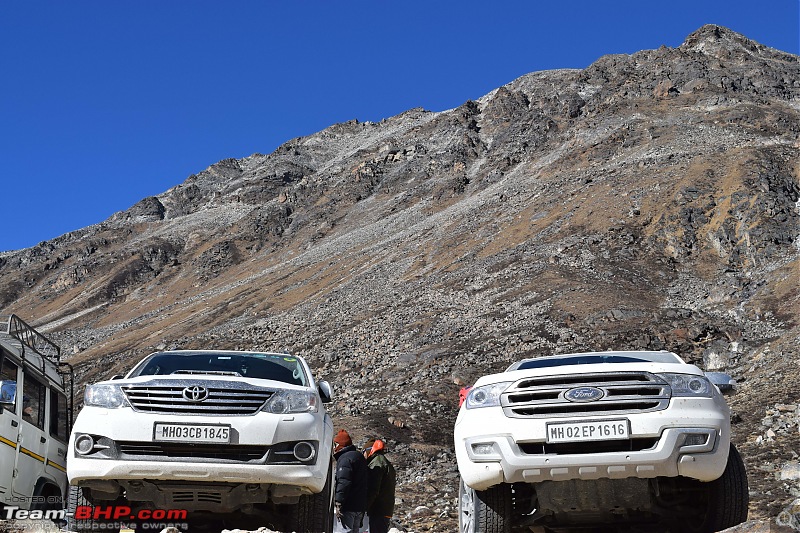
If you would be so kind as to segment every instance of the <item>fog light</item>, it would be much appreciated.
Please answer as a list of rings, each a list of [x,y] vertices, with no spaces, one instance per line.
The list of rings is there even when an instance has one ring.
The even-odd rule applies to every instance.
[[[475,455],[489,455],[494,453],[494,443],[476,443],[472,445],[472,450]]]
[[[313,445],[307,442],[300,442],[295,445],[293,449],[293,453],[296,458],[301,461],[310,461],[315,455],[315,449]]]
[[[77,453],[81,455],[85,455],[93,451],[95,442],[91,435],[83,434],[76,437],[74,444],[75,449]]]
[[[706,444],[708,439],[708,435],[703,433],[686,433],[683,445],[686,446],[701,446]]]

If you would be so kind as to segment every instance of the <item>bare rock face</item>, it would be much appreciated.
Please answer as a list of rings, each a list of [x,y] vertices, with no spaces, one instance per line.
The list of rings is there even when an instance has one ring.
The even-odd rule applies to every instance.
[[[127,221],[134,220],[139,222],[163,220],[165,216],[165,209],[163,205],[156,197],[149,197],[140,201],[123,214]]]
[[[747,462],[752,492],[751,517],[767,520],[781,515],[800,491],[800,480],[779,474],[796,462],[800,433],[796,429],[766,433],[762,421],[775,404],[800,404],[796,359],[800,351],[800,106],[800,59],[717,26],[704,26],[678,47],[602,57],[586,69],[531,73],[455,109],[435,113],[416,108],[378,123],[346,122],[286,143],[271,154],[223,161],[105,221],[25,250],[0,254],[0,307],[48,331],[65,347],[81,381],[97,380],[125,370],[148,352],[168,348],[291,350],[306,357],[335,388],[334,420],[357,438],[384,437],[399,473],[398,516],[412,529],[455,531],[457,479],[451,433],[460,385],[520,358],[576,350],[667,349],[703,366],[731,373],[742,385],[734,398],[734,440]]]

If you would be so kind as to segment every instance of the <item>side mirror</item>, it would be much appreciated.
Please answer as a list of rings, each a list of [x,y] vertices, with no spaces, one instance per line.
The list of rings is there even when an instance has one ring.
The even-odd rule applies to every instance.
[[[736,386],[736,381],[727,374],[720,372],[706,372],[704,373],[708,380],[713,384],[724,394],[735,392]]]
[[[12,380],[7,380],[3,381],[0,381],[0,404],[12,406],[16,404],[16,394],[17,382]]]
[[[118,380],[123,378],[124,376],[121,374],[118,374],[114,375],[109,379],[114,380]]]
[[[318,389],[322,403],[331,403],[332,401],[333,391],[331,385],[326,381],[322,380],[318,382]]]

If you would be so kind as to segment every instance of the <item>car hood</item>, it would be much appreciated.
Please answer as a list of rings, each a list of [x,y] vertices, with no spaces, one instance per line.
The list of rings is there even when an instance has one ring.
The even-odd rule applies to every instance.
[[[479,386],[503,382],[514,382],[523,378],[564,375],[627,372],[674,373],[697,375],[703,375],[702,370],[692,364],[669,363],[607,363],[568,365],[509,371],[483,376],[476,381],[475,386]]]
[[[240,388],[250,388],[254,387],[270,389],[305,390],[310,390],[310,387],[285,383],[280,381],[256,378],[249,378],[241,376],[218,376],[211,374],[173,374],[169,375],[151,375],[101,381],[96,384],[123,386],[188,386],[197,385],[209,387]]]

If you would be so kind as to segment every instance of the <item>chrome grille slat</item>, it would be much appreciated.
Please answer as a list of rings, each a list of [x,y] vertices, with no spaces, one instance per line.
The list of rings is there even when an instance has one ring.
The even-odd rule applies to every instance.
[[[221,406],[232,405],[241,405],[243,402],[249,405],[261,405],[265,401],[262,399],[256,401],[250,400],[206,400],[202,403],[205,405],[217,405]],[[147,398],[129,398],[129,400],[148,405],[171,405],[176,401],[172,398],[166,398],[162,400],[154,400]]]
[[[176,395],[180,395],[185,387],[166,387],[157,389],[154,387],[139,388],[134,386],[128,386],[126,389],[130,395],[146,397],[170,397]],[[220,397],[241,398],[251,397],[256,398],[260,397],[266,391],[262,390],[252,391],[242,390],[232,391],[224,389],[208,388],[208,390],[213,392]]]
[[[228,405],[238,405],[245,403],[252,405],[260,405],[265,401],[264,398],[252,399],[220,399],[214,398],[203,401],[205,402],[202,403],[210,405],[211,404],[223,406]],[[128,400],[138,403],[153,405],[167,405],[175,403],[175,397],[157,398],[144,398],[131,395]]]
[[[224,388],[207,386],[208,396],[205,400],[196,402],[190,401],[183,397],[183,391],[187,386],[161,385],[135,385],[123,386],[122,389],[134,410],[143,412],[181,414],[197,414],[223,416],[228,415],[251,415],[257,413],[274,393],[273,390],[253,388]]]
[[[611,373],[577,374],[562,376],[546,376],[538,378],[524,378],[515,383],[502,395],[501,402],[506,416],[517,418],[531,418],[553,416],[624,414],[656,411],[666,409],[671,397],[671,390],[668,384],[656,375],[645,372],[613,372]],[[603,391],[603,395],[599,400],[582,402],[566,400],[565,393],[571,389],[589,386]]]

